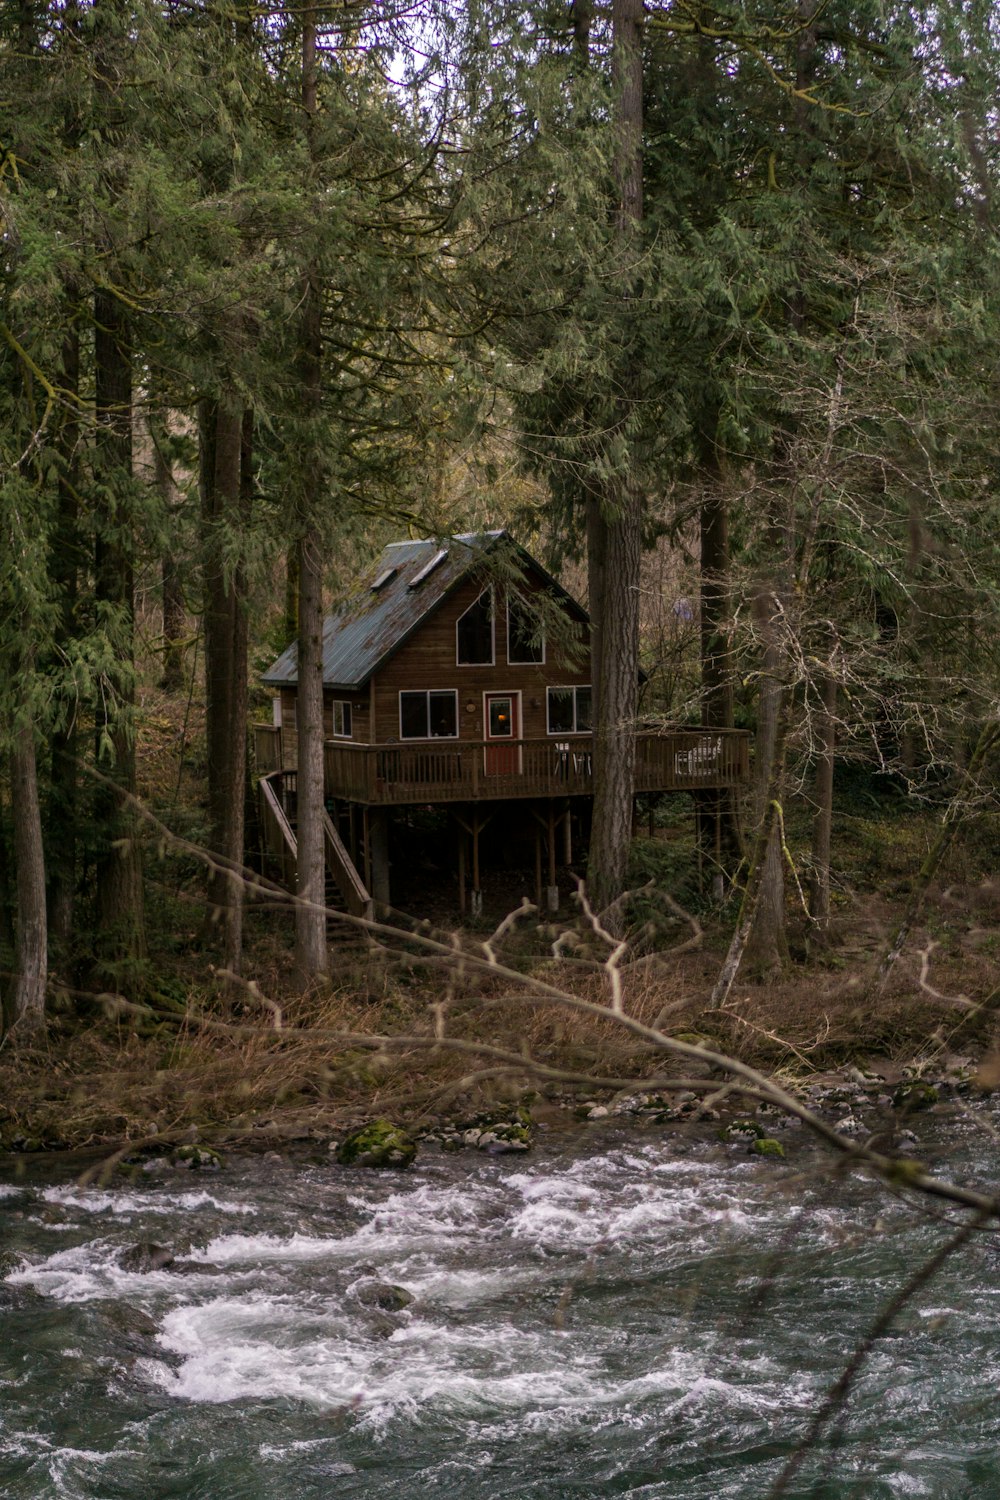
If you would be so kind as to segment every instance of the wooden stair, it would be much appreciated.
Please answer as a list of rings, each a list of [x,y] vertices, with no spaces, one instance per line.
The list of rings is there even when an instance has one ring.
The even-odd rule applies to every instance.
[[[297,821],[296,772],[276,771],[261,778],[258,784],[260,816],[265,852],[280,870],[281,883],[292,893],[296,888],[297,850],[296,827]],[[324,812],[325,903],[332,912],[341,911],[369,920],[374,916],[373,901],[328,813]],[[358,929],[334,919],[328,925],[328,937],[338,941],[354,941]]]

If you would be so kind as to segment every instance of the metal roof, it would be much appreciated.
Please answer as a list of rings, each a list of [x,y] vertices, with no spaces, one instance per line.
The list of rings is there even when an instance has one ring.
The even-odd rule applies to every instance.
[[[356,692],[443,601],[501,538],[513,548],[522,564],[543,577],[548,585],[569,604],[576,618],[587,620],[585,612],[505,530],[459,535],[445,542],[439,539],[395,542],[387,546],[375,564],[363,574],[355,591],[336,613],[325,619],[323,635],[323,680],[325,686]],[[272,687],[297,685],[297,642],[292,642],[262,677],[263,684]],[[446,555],[429,571],[428,566],[443,549]]]

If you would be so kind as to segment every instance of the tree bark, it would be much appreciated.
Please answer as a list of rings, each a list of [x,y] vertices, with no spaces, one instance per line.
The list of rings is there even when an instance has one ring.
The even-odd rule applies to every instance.
[[[784,861],[782,843],[781,811],[784,785],[784,726],[788,713],[787,699],[789,691],[784,681],[784,650],[778,638],[778,600],[774,589],[765,585],[756,599],[758,626],[765,642],[759,696],[756,754],[755,824],[767,830],[767,841],[761,865],[756,908],[746,945],[745,958],[760,977],[779,972],[788,959],[785,907]]]
[[[248,622],[244,568],[227,560],[229,538],[235,537],[237,550],[250,518],[244,513],[249,494],[242,478],[244,408],[229,394],[218,401],[201,403],[200,424],[202,431],[202,522],[208,788],[212,849],[222,861],[209,879],[210,916],[221,923],[224,968],[236,975],[242,971],[243,878],[247,720]]]
[[[135,809],[136,775],[134,727],[134,594],[132,486],[131,354],[127,321],[119,302],[111,293],[100,290],[95,294],[95,404],[99,433],[95,458],[101,480],[102,505],[98,516],[95,561],[95,596],[106,608],[116,638],[117,655],[96,720],[96,754],[100,780],[95,798],[95,817],[100,839],[96,862],[96,955],[109,980],[127,991],[136,988],[138,967],[146,953],[141,858]]]
[[[47,872],[49,884],[49,934],[54,953],[67,952],[72,942],[77,869],[76,856],[78,829],[78,792],[76,704],[65,694],[60,717],[51,735],[51,759],[47,813]],[[62,352],[62,380],[69,395],[57,439],[60,460],[56,527],[51,550],[50,571],[59,601],[58,644],[65,649],[77,633],[77,612],[81,558],[79,528],[79,420],[73,399],[79,391],[80,351],[78,330],[71,324],[64,338]],[[66,303],[73,301],[73,288],[69,288]]]
[[[185,622],[184,600],[180,582],[180,571],[174,553],[167,551],[161,561],[162,621],[162,667],[161,686],[165,692],[177,692],[183,685],[183,642]],[[179,496],[172,463],[164,451],[160,433],[151,430],[154,478],[165,517],[169,517],[179,509]]]
[[[95,726],[98,781],[94,810],[99,842],[96,858],[95,950],[101,979],[131,993],[138,987],[138,969],[146,954],[141,858],[135,809],[136,775],[134,727],[134,537],[132,455],[132,351],[128,319],[123,304],[112,290],[99,286],[94,295],[94,371],[97,436],[94,459],[99,498],[96,519],[94,594],[114,637],[115,665],[108,670]],[[95,50],[95,114],[109,141],[116,142],[118,51],[125,43],[119,30],[120,0],[103,0],[93,6]],[[122,191],[120,164],[107,169],[106,190],[111,194]],[[111,264],[116,247],[107,245]]]
[[[701,719],[706,728],[730,730],[734,727],[733,674],[732,654],[726,636],[729,607],[729,516],[713,442],[713,453],[708,469],[708,485],[699,511],[700,563]],[[742,856],[742,839],[737,798],[732,788],[701,794],[701,820],[703,835],[713,853],[717,848],[725,863],[732,867]]]
[[[815,807],[812,850],[812,872],[810,884],[810,914],[820,933],[826,935],[830,919],[830,889],[833,793],[837,722],[838,682],[832,671],[821,680],[822,707],[819,714],[817,755],[813,796]]]
[[[587,526],[594,732],[594,804],[588,867],[588,890],[596,909],[604,909],[625,890],[631,834],[635,753],[634,736],[638,681],[638,594],[641,554],[641,500],[634,470],[634,373],[629,365],[620,372],[621,394],[616,422],[625,452],[624,472],[588,503]],[[642,0],[614,0],[612,14],[614,54],[613,79],[616,91],[614,173],[617,201],[614,217],[615,246],[621,268],[620,313],[626,328],[626,350],[629,345],[637,291],[638,236],[642,221]]]
[[[711,1001],[713,1006],[724,1005],[739,971],[757,922],[764,883],[768,876],[768,859],[776,839],[780,855],[781,796],[784,779],[785,752],[790,713],[791,694],[785,694],[779,702],[768,777],[764,792],[764,806],[757,824],[750,855],[744,892],[736,925],[727,954],[712,992]]]
[[[5,1010],[5,1030],[36,1031],[43,1025],[47,979],[47,926],[45,868],[37,775],[36,752],[33,726],[28,721],[15,729],[11,750],[12,796],[15,859],[17,883],[17,921],[14,975]]]
[[[298,553],[299,604],[297,715],[297,886],[295,964],[298,983],[304,989],[327,970],[325,895],[322,637],[323,633],[322,540],[314,515],[307,513],[314,503],[303,498],[303,531]],[[321,408],[321,315],[320,290],[314,266],[306,270],[303,288],[303,307],[298,360],[307,417],[318,424]],[[317,47],[315,7],[309,6],[303,18],[302,53],[302,101],[307,124],[311,155],[314,149],[314,128],[317,109]]]

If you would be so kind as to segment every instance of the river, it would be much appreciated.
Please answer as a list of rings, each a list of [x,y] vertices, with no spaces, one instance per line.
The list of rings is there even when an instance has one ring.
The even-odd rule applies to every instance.
[[[447,1155],[429,1147],[403,1175],[263,1156],[236,1158],[213,1176],[162,1167],[150,1175],[89,1188],[39,1175],[0,1184],[0,1491],[7,1500],[298,1500],[384,1496],[474,1500],[628,1497],[669,1500],[762,1500],[829,1386],[881,1304],[948,1233],[948,1226],[859,1176],[839,1176],[798,1131],[786,1130],[787,1160],[761,1160],[701,1132],[594,1128],[548,1136],[527,1156]],[[995,1235],[982,1233],[913,1300],[867,1362],[835,1440],[813,1450],[787,1493],[828,1499],[1000,1496],[1000,1283]],[[996,1140],[982,1125],[929,1122],[923,1148],[966,1181],[996,1182]],[[120,1253],[143,1240],[169,1246],[188,1263],[180,1270],[123,1270]],[[366,1305],[378,1279],[406,1288],[415,1300],[399,1312]]]

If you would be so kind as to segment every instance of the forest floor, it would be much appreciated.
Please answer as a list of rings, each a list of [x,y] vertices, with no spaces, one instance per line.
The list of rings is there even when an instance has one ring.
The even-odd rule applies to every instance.
[[[108,995],[87,994],[57,971],[48,1028],[38,1040],[9,1039],[0,1049],[0,1155],[24,1160],[39,1152],[112,1153],[138,1144],[327,1142],[364,1118],[390,1117],[421,1131],[528,1102],[535,1119],[567,1118],[643,1090],[643,1081],[674,1067],[612,1016],[574,1012],[572,998],[607,1004],[610,994],[602,947],[568,895],[558,920],[526,915],[491,943],[503,971],[484,970],[482,945],[518,902],[529,872],[509,871],[491,883],[492,906],[475,926],[458,927],[454,890],[429,867],[420,874],[425,905],[375,941],[353,929],[333,933],[330,982],[303,998],[291,988],[292,925],[289,913],[260,902],[247,911],[246,981],[234,990],[215,973],[212,933],[204,921],[201,865],[193,850],[205,830],[198,712],[149,691],[143,706],[142,792],[157,820],[188,843],[175,844],[151,825],[147,892],[153,944],[141,1002],[130,1008]],[[838,786],[834,825],[835,892],[829,940],[819,946],[790,904],[791,959],[782,973],[760,981],[741,974],[725,1006],[713,1009],[709,996],[731,932],[735,905],[714,906],[701,890],[686,798],[661,811],[653,836],[635,841],[636,939],[622,969],[624,1012],[634,1019],[691,1038],[805,1090],[873,1070],[891,1087],[903,1074],[956,1078],[992,1088],[1000,948],[1000,881],[995,877],[996,818],[986,815],[959,834],[887,988],[875,1002],[866,996],[868,982],[906,907],[913,878],[936,831],[936,814],[888,786],[854,772]],[[791,817],[788,833],[793,855],[808,847],[808,826]],[[659,900],[663,888],[697,921],[698,935]],[[509,1053],[508,1062],[474,1051],[483,1043]]]

